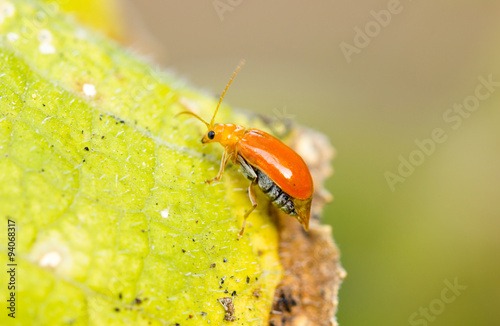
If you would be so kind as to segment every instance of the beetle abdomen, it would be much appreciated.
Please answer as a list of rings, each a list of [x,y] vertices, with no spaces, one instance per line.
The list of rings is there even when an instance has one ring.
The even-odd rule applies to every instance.
[[[257,180],[259,187],[262,191],[271,201],[274,205],[282,210],[289,215],[295,216],[297,213],[294,208],[294,204],[291,200],[291,197],[275,184],[266,174],[259,170],[254,168],[257,175]]]
[[[239,155],[238,160],[246,177],[250,180],[257,183],[262,191],[271,201],[274,205],[282,210],[289,215],[296,216],[297,214],[294,205],[292,201],[292,197],[286,193],[268,177],[265,173],[254,167],[249,164],[243,157]]]

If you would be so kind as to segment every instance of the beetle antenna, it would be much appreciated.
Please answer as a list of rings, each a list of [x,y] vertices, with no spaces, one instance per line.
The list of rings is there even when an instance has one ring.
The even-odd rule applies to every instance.
[[[202,122],[207,126],[207,129],[211,129],[210,128],[209,124],[200,117],[194,113],[190,111],[184,111],[175,115],[174,118],[178,117],[179,115],[186,114],[194,116],[196,118]]]
[[[206,126],[210,129],[214,124],[215,117],[217,113],[221,103],[229,87],[234,79],[236,75],[244,64],[245,62],[246,61],[242,60],[234,71],[232,76],[222,94],[220,98],[219,102],[217,106],[210,124],[210,126]]]

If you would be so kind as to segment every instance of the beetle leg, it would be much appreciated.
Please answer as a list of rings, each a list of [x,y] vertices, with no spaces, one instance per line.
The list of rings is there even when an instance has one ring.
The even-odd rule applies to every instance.
[[[246,221],[248,217],[254,210],[257,206],[257,202],[254,190],[253,189],[255,182],[251,182],[249,188],[248,187],[249,197],[252,204],[252,208],[248,211],[245,213],[241,231],[240,231],[238,235],[238,240],[243,234],[245,229],[246,223]]]
[[[226,148],[221,159],[220,169],[218,173],[214,178],[206,180],[205,182],[210,184],[211,182],[216,181],[216,182],[220,180],[224,171],[225,167],[227,164],[232,155],[230,154],[228,154],[228,150]]]

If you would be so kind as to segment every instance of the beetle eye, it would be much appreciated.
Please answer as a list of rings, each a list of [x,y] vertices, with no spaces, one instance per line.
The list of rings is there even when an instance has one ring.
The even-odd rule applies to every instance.
[[[215,135],[215,132],[213,131],[209,131],[207,135],[209,139],[214,139]]]

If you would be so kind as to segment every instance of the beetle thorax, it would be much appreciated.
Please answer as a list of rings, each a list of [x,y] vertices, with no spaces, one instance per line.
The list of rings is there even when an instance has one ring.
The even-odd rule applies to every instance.
[[[220,143],[224,147],[231,147],[235,146],[240,140],[243,136],[246,129],[241,126],[233,124],[216,124],[213,129],[215,133],[214,141]]]

